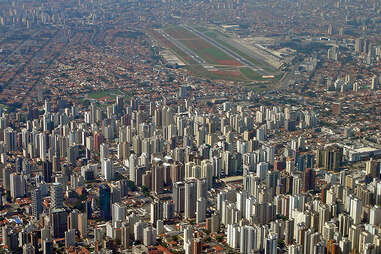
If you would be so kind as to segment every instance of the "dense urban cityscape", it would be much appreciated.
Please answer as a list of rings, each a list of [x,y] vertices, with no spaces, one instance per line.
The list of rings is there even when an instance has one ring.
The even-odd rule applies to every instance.
[[[381,254],[381,2],[377,0],[161,0],[0,0],[0,253],[46,254],[55,253],[153,253],[334,254]]]

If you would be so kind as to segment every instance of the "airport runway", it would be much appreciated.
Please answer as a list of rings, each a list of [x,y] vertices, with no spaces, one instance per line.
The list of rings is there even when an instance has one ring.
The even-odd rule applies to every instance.
[[[185,46],[180,42],[162,30],[160,30],[160,32],[165,38],[171,42],[177,47],[185,53],[191,57],[199,64],[201,65],[205,65],[207,64],[205,60],[201,58],[195,53],[191,50]]]
[[[196,30],[186,25],[180,25],[184,28],[200,37],[210,43],[217,48],[221,50],[226,53],[232,57],[236,60],[244,64],[253,69],[253,71],[258,72],[263,75],[266,75],[265,71],[261,68],[257,66],[251,62],[247,60],[231,50],[221,45],[217,42],[211,38]]]

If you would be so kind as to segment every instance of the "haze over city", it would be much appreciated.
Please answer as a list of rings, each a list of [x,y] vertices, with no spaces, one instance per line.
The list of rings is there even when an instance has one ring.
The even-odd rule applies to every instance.
[[[381,1],[375,0],[89,0],[0,0],[0,253],[46,254],[55,253],[102,253],[192,254],[211,253],[279,254],[381,254]]]

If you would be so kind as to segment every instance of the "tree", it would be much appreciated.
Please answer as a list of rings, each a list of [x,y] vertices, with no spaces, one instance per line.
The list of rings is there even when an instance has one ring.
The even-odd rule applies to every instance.
[[[130,180],[128,180],[127,185],[129,190],[133,191],[137,191],[138,190],[134,182]]]
[[[115,176],[115,179],[113,180],[118,181],[126,178],[121,174],[118,172],[117,172]]]
[[[10,192],[8,190],[6,193],[6,200],[9,202],[11,202],[12,199],[11,198]]]
[[[144,185],[141,187],[141,190],[144,196],[147,197],[148,197],[150,193],[148,187]]]
[[[218,242],[222,242],[223,238],[223,236],[222,235],[218,235],[217,234],[216,239]]]
[[[277,243],[279,248],[282,249],[285,247],[285,244],[283,240],[279,239],[278,239]]]

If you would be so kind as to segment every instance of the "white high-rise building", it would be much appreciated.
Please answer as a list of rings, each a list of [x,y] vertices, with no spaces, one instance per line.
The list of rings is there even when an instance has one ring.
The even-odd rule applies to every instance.
[[[145,223],[140,221],[139,221],[134,224],[134,237],[135,241],[138,241],[143,242],[143,231],[145,227]]]
[[[107,157],[108,159],[109,153],[109,148],[107,144],[103,143],[100,146],[100,161],[105,160]]]
[[[156,225],[156,231],[157,235],[160,235],[164,233],[165,232],[164,229],[164,224],[162,220],[157,220]]]
[[[102,169],[102,174],[105,180],[107,181],[111,181],[112,179],[113,172],[112,167],[112,163],[110,159],[105,159],[103,160],[101,165]]]
[[[206,199],[208,194],[208,185],[206,179],[197,179],[196,186],[197,184],[197,199],[204,198]]]
[[[286,163],[286,172],[290,174],[292,174],[294,171],[294,161],[292,160],[287,160]]]
[[[240,230],[239,232],[240,227],[236,224],[228,224],[227,229],[227,242],[230,247],[234,249],[238,249],[239,248],[240,240]]]
[[[269,233],[265,240],[265,254],[277,254],[277,243],[278,239],[276,234],[274,233]]]
[[[44,103],[44,108],[45,114],[49,113],[51,110],[51,105],[49,101],[47,100],[45,100]]]
[[[372,76],[371,86],[371,90],[377,90],[378,80],[376,76],[374,76],[373,78]]]
[[[217,194],[217,212],[218,210],[221,214],[223,207],[223,203],[227,198],[227,193],[226,191],[222,191]]]
[[[135,153],[132,153],[129,158],[129,180],[135,182],[136,180],[136,165],[137,157]]]
[[[294,195],[300,194],[301,192],[302,180],[300,176],[299,175],[295,175],[293,178],[292,193]]]
[[[381,182],[377,182],[376,187],[376,203],[380,204],[379,203],[381,202]]]
[[[78,228],[81,237],[86,237],[87,235],[88,224],[87,213],[80,213],[82,214],[78,214]]]
[[[40,133],[39,135],[39,139],[40,147],[39,145],[40,151],[39,150],[40,158],[43,162],[44,161],[47,159],[47,137],[44,133]]]
[[[240,230],[240,253],[247,254],[248,254],[252,253],[255,246],[257,236],[255,227],[249,226],[242,226]]]
[[[184,248],[183,246],[185,253],[186,254],[191,254],[192,252],[192,242],[189,241],[185,242],[184,240]]]
[[[303,195],[297,194],[299,195],[293,195],[289,197],[289,214],[292,214],[293,209],[294,210],[298,210],[296,211],[302,212],[304,211],[305,201],[305,196]]]
[[[126,217],[127,213],[127,209],[126,205],[119,203],[114,203],[112,206],[112,219],[113,223],[119,221],[124,221]]]
[[[16,198],[23,197],[25,194],[25,181],[24,176],[16,173],[12,173],[10,176],[10,192],[11,196],[14,200]]]
[[[185,183],[185,189],[184,216],[186,218],[193,218],[195,217],[196,205],[197,195],[196,184],[194,181],[190,181]]]
[[[214,175],[218,178],[220,178],[222,169],[222,159],[219,157],[215,157],[217,156],[213,157],[212,162],[214,173]]]
[[[257,111],[256,114],[256,123],[263,123],[263,113],[261,111]]]
[[[271,164],[275,163],[274,162],[274,158],[275,148],[272,146],[267,146],[266,149],[266,161]]]
[[[192,227],[188,225],[189,226],[185,226],[184,231],[184,250],[186,247],[186,245],[188,242],[192,242],[193,238],[193,232]]]
[[[267,173],[267,172],[269,168],[269,164],[265,162],[261,162],[257,164],[257,170],[256,174],[260,179],[261,181],[265,180]]]
[[[254,196],[249,196],[246,200],[246,204],[245,213],[242,213],[243,217],[244,217],[248,220],[250,221],[251,217],[254,213],[254,208],[253,206],[256,202],[256,200]]]
[[[350,215],[353,220],[353,223],[356,225],[360,223],[361,223],[362,204],[362,200],[359,199],[355,197],[352,197],[350,200]]]
[[[23,245],[23,254],[33,254],[37,251],[35,251],[35,247],[31,244],[27,244]]]
[[[259,141],[265,141],[266,137],[266,129],[265,125],[263,125],[259,127],[256,132],[256,139]]]
[[[349,253],[351,249],[351,243],[349,239],[345,238],[343,238],[339,243],[340,249],[342,254],[343,253]]]
[[[303,254],[303,249],[301,245],[294,244],[296,245],[290,245],[288,248],[288,253],[291,254]]]
[[[248,231],[249,231],[248,227],[244,227],[246,226],[240,228],[240,253],[244,254],[248,253],[248,245],[249,241],[248,236]]]
[[[156,244],[156,231],[151,227],[145,227],[143,231],[143,242],[145,246],[151,246]]]
[[[241,211],[243,217],[246,213],[246,200],[248,195],[246,191],[239,191],[241,192],[237,192],[236,197],[236,206],[239,211]]]
[[[4,145],[5,151],[15,151],[17,147],[17,143],[16,132],[10,127],[9,127],[4,130]],[[1,121],[0,123],[1,125]]]
[[[210,188],[212,187],[213,183],[214,170],[212,162],[209,160],[203,160],[201,163],[201,177],[206,179],[207,183],[207,187]]]
[[[379,225],[381,222],[381,207],[377,205],[370,209],[369,222],[372,225]]]
[[[247,153],[249,152],[249,148],[248,143],[247,141],[238,140],[237,143],[236,148],[237,146],[237,152],[243,154]]]
[[[196,221],[197,223],[201,223],[205,221],[206,216],[206,212],[207,200],[204,198],[202,197],[197,200],[196,209]]]

